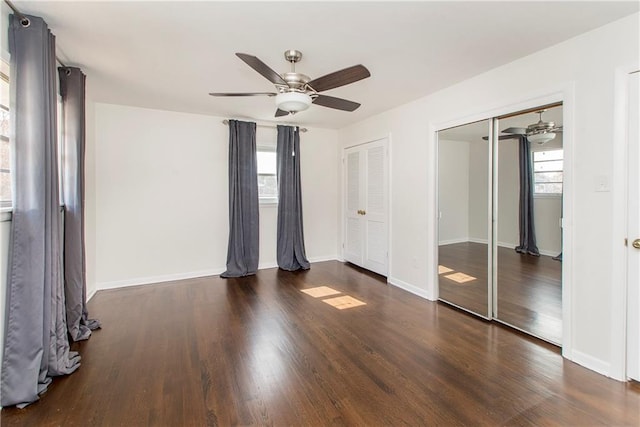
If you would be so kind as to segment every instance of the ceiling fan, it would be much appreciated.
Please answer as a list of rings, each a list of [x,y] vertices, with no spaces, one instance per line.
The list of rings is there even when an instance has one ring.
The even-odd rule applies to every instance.
[[[542,119],[542,114],[548,110],[542,109],[534,112],[539,115],[539,122],[530,125],[526,128],[516,127],[511,127],[502,131],[502,133],[518,135],[526,135],[528,140],[533,143],[536,143],[542,145],[554,139],[557,133],[563,132],[563,126],[556,126],[554,121],[544,122]]]
[[[312,80],[307,76],[295,71],[295,64],[301,60],[302,52],[295,50],[288,50],[284,52],[285,60],[291,63],[291,71],[283,74],[278,74],[258,58],[254,56],[242,53],[236,53],[236,56],[276,86],[277,92],[233,93],[208,93],[212,96],[230,97],[261,96],[275,97],[277,109],[275,115],[277,117],[293,114],[307,109],[312,103],[321,106],[350,112],[355,110],[362,104],[339,98],[318,94],[321,92],[359,81],[370,76],[370,72],[362,65],[357,65],[328,74]]]

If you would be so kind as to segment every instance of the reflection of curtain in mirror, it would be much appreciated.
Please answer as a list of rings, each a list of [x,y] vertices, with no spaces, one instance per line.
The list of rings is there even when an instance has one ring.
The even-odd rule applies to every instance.
[[[514,249],[519,253],[532,255],[536,256],[540,256],[536,241],[534,221],[533,175],[531,153],[529,142],[525,136],[519,137],[519,170],[520,184],[519,207],[519,224],[520,244]]]

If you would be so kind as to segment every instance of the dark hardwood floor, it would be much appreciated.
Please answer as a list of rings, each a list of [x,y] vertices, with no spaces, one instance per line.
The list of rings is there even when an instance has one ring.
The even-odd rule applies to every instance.
[[[1,412],[2,426],[92,426],[365,425],[640,425],[640,385],[613,381],[561,358],[557,348],[496,325],[465,315],[447,305],[430,302],[384,283],[380,277],[338,262],[315,263],[308,272],[293,273],[270,269],[248,278],[226,280],[215,277],[100,292],[89,302],[90,315],[101,319],[104,329],[95,332],[89,341],[76,345],[83,357],[81,368],[75,374],[55,380],[41,400],[22,410],[7,408]],[[299,290],[326,285],[367,304],[340,311],[318,299]]]
[[[498,289],[498,319],[559,345],[562,340],[562,263],[547,256],[536,257],[519,254],[510,248],[498,247]],[[453,272],[441,274],[439,282],[440,298],[486,316],[487,312],[487,245],[470,242],[439,246],[439,264],[451,268]],[[475,280],[459,283],[445,277],[456,272],[462,272],[475,278]]]

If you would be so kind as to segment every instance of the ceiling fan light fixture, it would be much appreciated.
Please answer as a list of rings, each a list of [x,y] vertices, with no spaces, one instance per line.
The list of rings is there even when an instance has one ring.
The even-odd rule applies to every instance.
[[[541,145],[546,143],[552,140],[556,137],[556,134],[552,132],[545,132],[543,133],[539,133],[530,135],[529,134],[527,138],[529,142],[534,143]]]
[[[276,104],[277,108],[283,111],[292,112],[299,112],[308,109],[312,102],[312,97],[305,93],[292,91],[293,92],[289,92],[279,93],[276,97]]]

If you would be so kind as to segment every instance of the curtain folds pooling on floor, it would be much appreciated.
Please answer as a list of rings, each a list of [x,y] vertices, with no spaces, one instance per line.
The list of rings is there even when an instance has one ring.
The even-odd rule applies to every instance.
[[[51,382],[51,377],[71,373],[79,367],[80,359],[78,354],[69,350],[65,308],[65,296],[63,287],[61,214],[58,181],[56,130],[55,38],[41,18],[28,16],[29,25],[23,25],[18,17],[11,15],[9,29],[9,48],[11,56],[12,134],[13,138],[12,153],[13,210],[8,265],[6,332],[2,367],[1,390],[3,406],[24,405],[35,401]]]
[[[226,271],[220,275],[224,278],[235,277],[241,277],[255,274],[258,268],[259,254],[259,204],[257,174],[256,124],[252,122],[229,120],[229,235]]]
[[[279,268],[291,271],[310,268],[310,264],[306,256],[304,241],[300,166],[300,144],[299,129],[296,127],[277,125],[277,171],[278,195],[277,244],[277,261]]]

